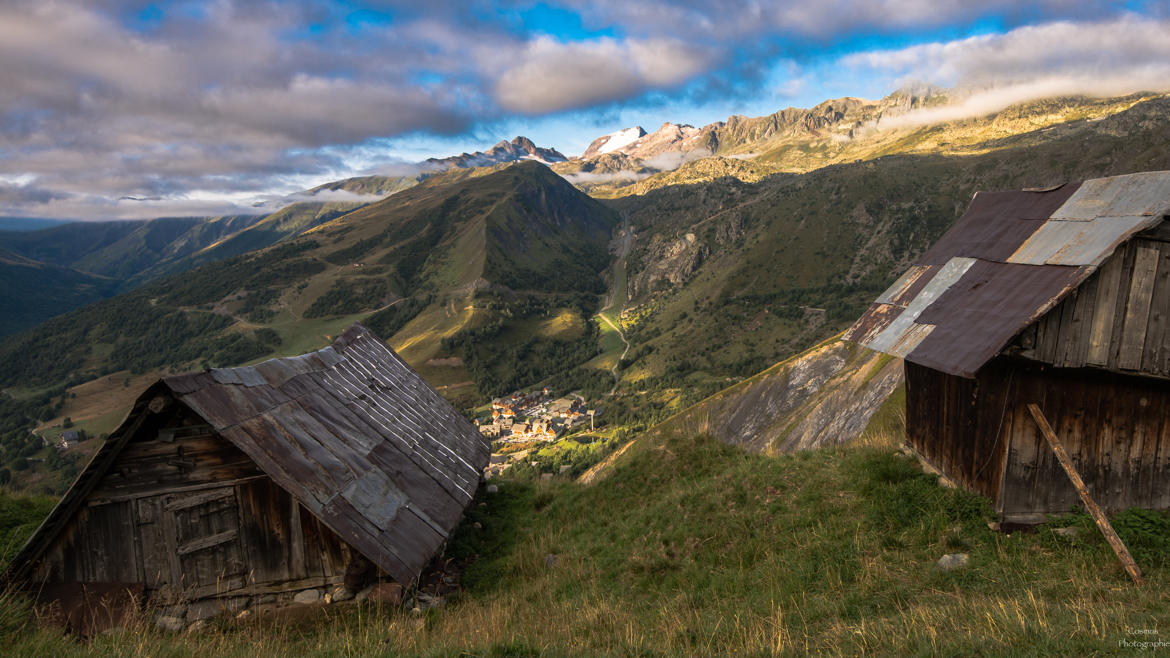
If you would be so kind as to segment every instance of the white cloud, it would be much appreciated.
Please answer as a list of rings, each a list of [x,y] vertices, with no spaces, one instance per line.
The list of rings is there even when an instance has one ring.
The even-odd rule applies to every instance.
[[[855,71],[867,71],[900,82],[918,78],[947,86],[957,86],[965,98],[954,106],[920,110],[881,122],[885,126],[931,123],[990,113],[1019,102],[1061,95],[1117,96],[1143,91],[1170,91],[1170,22],[1128,16],[1113,20],[1081,23],[1064,21],[1018,28],[1001,35],[988,35],[941,43],[930,43],[902,49],[860,53],[843,58],[843,65]]]
[[[680,84],[705,71],[714,63],[708,51],[677,41],[665,39],[619,41],[610,37],[581,42],[561,42],[549,37],[539,37],[528,44],[519,63],[503,72],[495,86],[496,99],[504,109],[527,114],[542,114],[620,100],[654,89],[668,88]]]
[[[1005,14],[1010,18],[1039,20],[1052,15],[1077,18],[1099,17],[1116,11],[1117,3],[1106,0],[1040,0],[1034,3],[1015,0],[828,0],[773,2],[757,0],[646,0],[639,2],[624,0],[563,0],[599,25],[621,24],[626,32],[641,37],[668,35],[693,42],[715,40],[725,44],[731,39],[750,40],[777,34],[797,34],[819,38],[841,37],[858,30],[886,31],[956,24],[990,14]]]
[[[650,176],[654,172],[636,172],[628,171],[606,172],[582,172],[565,173],[561,176],[574,185],[583,184],[587,185],[592,184],[603,184],[615,182],[630,183],[636,182]]]
[[[668,151],[642,161],[641,165],[660,171],[670,171],[678,168],[687,162],[700,159],[711,156],[713,154],[707,149],[699,148],[688,152]]]

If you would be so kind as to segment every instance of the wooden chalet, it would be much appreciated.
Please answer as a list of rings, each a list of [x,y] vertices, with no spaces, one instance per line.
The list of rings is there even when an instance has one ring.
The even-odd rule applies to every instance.
[[[95,591],[128,586],[155,603],[172,604],[211,599],[230,599],[236,609],[261,597],[271,600],[312,588],[359,587],[383,575],[409,585],[441,547],[474,496],[491,449],[486,439],[370,330],[354,324],[329,347],[306,355],[274,359],[257,365],[166,377],[148,388],[8,568],[6,579],[30,586],[50,600],[84,588]]]
[[[1034,402],[1051,423],[1096,502],[1108,512],[1133,507],[1170,509],[1170,222],[1170,172],[1151,172],[1084,181],[1045,190],[976,194],[963,218],[882,295],[846,334],[846,339],[905,359],[908,443],[922,459],[959,485],[989,497],[1004,521],[1031,523],[1071,509],[1080,499],[1025,406]]]

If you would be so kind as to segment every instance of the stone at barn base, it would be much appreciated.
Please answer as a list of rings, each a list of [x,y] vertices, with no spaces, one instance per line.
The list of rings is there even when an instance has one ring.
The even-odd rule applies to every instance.
[[[320,592],[315,589],[309,589],[300,592],[293,597],[293,602],[299,604],[310,604],[318,602],[321,598]]]

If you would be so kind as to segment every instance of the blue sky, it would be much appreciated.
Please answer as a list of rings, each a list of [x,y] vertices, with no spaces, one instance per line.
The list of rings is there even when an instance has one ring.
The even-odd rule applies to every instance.
[[[405,171],[420,159],[482,149],[520,133],[569,155],[578,154],[597,136],[636,124],[652,130],[665,121],[703,125],[736,114],[756,116],[846,95],[875,98],[912,83],[979,88],[983,109],[1041,95],[1077,93],[1108,95],[1170,88],[1170,9],[1167,1],[1104,2],[1065,0],[825,0],[793,2],[662,0],[418,1],[240,1],[10,0],[0,8],[0,215],[100,218],[224,214],[275,204],[291,192],[345,176]]]

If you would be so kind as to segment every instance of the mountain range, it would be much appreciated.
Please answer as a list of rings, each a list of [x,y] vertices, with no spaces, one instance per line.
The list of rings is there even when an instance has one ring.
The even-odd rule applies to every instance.
[[[60,411],[100,433],[127,376],[238,363],[316,348],[355,319],[366,322],[448,396],[466,406],[538,381],[604,395],[613,417],[640,424],[666,417],[839,332],[959,216],[975,190],[1032,187],[1134,171],[1170,169],[1170,97],[1152,94],[1110,99],[1064,98],[1032,102],[980,117],[937,123],[893,123],[893,119],[946,99],[937,95],[872,102],[847,100],[755,119],[734,118],[699,130],[707,146],[692,148],[694,129],[668,124],[654,133],[635,130],[599,145],[586,157],[547,165],[530,158],[472,168],[453,166],[366,202],[300,202],[265,216],[60,227],[31,233],[0,234],[0,272],[23,272],[5,289],[30,293],[32,280],[58,281],[39,297],[74,306],[119,293],[0,340],[0,386],[38,391],[68,382],[75,394]],[[621,182],[569,184],[585,165],[608,162],[644,168]],[[384,180],[365,177],[316,188],[363,194],[388,190]],[[668,154],[696,155],[660,172],[646,165]],[[712,409],[735,408],[731,394]],[[99,390],[108,407],[94,408]]]
[[[180,218],[133,222],[90,222],[29,231],[0,232],[0,247],[25,260],[18,262],[9,257],[0,263],[0,276],[17,284],[31,275],[30,267],[38,266],[52,284],[36,292],[23,285],[11,285],[0,300],[5,307],[22,309],[0,319],[0,335],[10,334],[65,311],[166,275],[277,243],[337,217],[369,201],[408,189],[427,179],[453,180],[463,176],[457,172],[530,159],[548,165],[584,190],[602,194],[623,189],[655,173],[675,170],[712,154],[764,150],[783,138],[813,139],[828,134],[852,134],[852,128],[937,101],[941,96],[929,92],[922,97],[902,92],[877,102],[848,98],[829,101],[809,110],[789,109],[756,120],[737,116],[699,128],[667,122],[652,134],[637,126],[595,139],[582,156],[570,159],[554,149],[539,147],[522,135],[483,151],[421,162],[418,173],[399,176],[365,176],[322,184],[304,192],[302,197],[327,199],[327,193],[344,192],[361,201],[298,201],[270,214],[209,218]],[[761,159],[751,164],[725,163],[720,166],[741,180],[755,181],[775,169]]]
[[[384,200],[357,209],[273,245],[158,279],[130,292],[60,316],[0,344],[3,385],[43,385],[72,377],[86,379],[122,370],[134,371],[239,363],[277,350],[298,352],[361,317],[390,339],[394,335],[397,349],[414,362],[457,356],[438,363],[431,374],[455,384],[470,380],[470,369],[485,368],[479,379],[502,378],[511,386],[519,369],[484,363],[477,351],[484,335],[529,351],[543,349],[539,341],[587,336],[587,315],[596,296],[605,288],[600,274],[610,263],[605,247],[617,219],[614,212],[579,192],[539,163],[526,162],[454,184],[426,182]],[[462,342],[444,345],[444,338]]]

